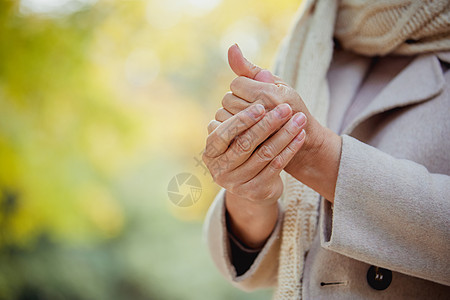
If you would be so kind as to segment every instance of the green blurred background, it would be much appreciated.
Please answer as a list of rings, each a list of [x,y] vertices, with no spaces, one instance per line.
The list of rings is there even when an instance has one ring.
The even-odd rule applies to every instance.
[[[218,0],[112,1],[104,0],[0,0],[0,299],[270,299],[270,290],[248,294],[235,289],[223,279],[213,265],[202,238],[202,220],[218,188],[199,162],[206,135],[206,126],[213,117],[234,76],[226,62],[226,49],[236,41],[249,59],[262,66],[270,67],[280,41],[286,33],[299,1],[291,0],[264,1]],[[179,208],[168,199],[167,187],[173,176],[184,172],[193,173],[201,181],[202,193],[195,205]]]

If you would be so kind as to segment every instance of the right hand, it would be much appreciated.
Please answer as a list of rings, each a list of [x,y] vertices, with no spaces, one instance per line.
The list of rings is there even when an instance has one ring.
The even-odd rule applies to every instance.
[[[204,153],[202,158],[216,183],[230,192],[258,204],[274,204],[281,195],[283,190],[280,173],[301,147],[305,140],[305,132],[306,116],[300,112],[295,114],[291,119],[293,109],[287,104],[281,104],[266,114],[264,107],[260,104],[254,104],[231,117],[222,123],[213,119],[208,126],[208,136]]]

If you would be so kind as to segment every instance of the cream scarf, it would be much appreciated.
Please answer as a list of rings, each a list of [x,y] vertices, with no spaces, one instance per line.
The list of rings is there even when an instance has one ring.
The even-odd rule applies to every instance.
[[[335,0],[303,0],[294,24],[278,55],[275,72],[298,91],[307,105],[310,111],[321,124],[325,125],[329,103],[329,94],[326,75],[333,53],[333,36],[338,39],[343,48],[368,56],[392,54],[412,55],[432,51],[450,50],[450,0]],[[320,195],[286,173],[284,177],[285,189],[283,197],[284,213],[281,250],[279,259],[278,286],[275,296],[276,299],[301,299],[302,287],[301,282],[305,255],[311,244],[316,231]]]

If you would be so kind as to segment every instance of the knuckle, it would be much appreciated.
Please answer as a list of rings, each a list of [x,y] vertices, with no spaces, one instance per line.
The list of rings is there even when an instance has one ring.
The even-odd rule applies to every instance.
[[[268,115],[265,121],[266,121],[266,123],[262,125],[264,126],[263,128],[267,131],[273,131],[279,128],[280,124],[283,121],[280,118],[275,116],[275,112],[273,111],[272,113]]]
[[[270,164],[271,168],[276,171],[284,169],[283,168],[284,162],[284,158],[280,155],[276,157],[275,157]]]
[[[294,129],[292,125],[290,126],[286,126],[284,129],[285,133],[290,136],[293,137],[295,137],[298,132],[297,133],[296,129]]]
[[[256,120],[252,113],[250,111],[250,107],[248,107],[245,109],[238,113],[240,122],[247,127],[248,127],[253,124]]]
[[[294,92],[296,91],[290,87],[283,84],[277,84],[279,85],[274,85],[275,93],[280,96],[283,97],[287,96],[288,95],[292,95],[293,91]]]
[[[257,123],[257,125],[261,130],[265,132],[270,130],[273,126],[271,120],[272,119],[269,114],[268,116],[267,116]]]
[[[247,110],[244,110],[235,115],[237,124],[246,125],[252,117],[251,113]]]
[[[262,89],[258,90],[256,95],[255,96],[255,100],[258,101],[266,107],[270,107],[268,108],[274,107],[276,106],[276,102],[273,96],[273,93],[270,91],[266,89]]]
[[[258,157],[261,161],[267,161],[273,159],[274,155],[274,153],[273,146],[270,144],[265,144],[261,146],[257,153]]]
[[[278,94],[282,94],[287,93],[285,92],[289,89],[286,85],[282,84],[278,84],[274,85],[274,86],[277,93]]]
[[[291,155],[296,153],[296,151],[290,143],[286,148],[285,151],[288,152],[288,155]]]
[[[235,141],[236,146],[237,146],[240,151],[246,153],[251,151],[252,145],[250,138],[246,135],[241,135],[243,136],[239,136]]]
[[[277,95],[276,99],[277,99],[276,103],[279,104],[286,102],[288,102],[287,99],[292,99],[292,94],[296,91],[286,85],[280,84],[274,86],[275,91],[273,92]],[[287,100],[282,100],[280,99],[285,99]]]

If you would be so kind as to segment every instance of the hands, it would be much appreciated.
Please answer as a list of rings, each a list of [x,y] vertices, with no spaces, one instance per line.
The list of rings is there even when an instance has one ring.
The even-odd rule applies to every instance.
[[[258,247],[263,244],[274,228],[278,215],[277,200],[281,195],[284,188],[279,173],[284,169],[296,178],[333,202],[339,162],[341,143],[340,137],[318,123],[308,110],[298,93],[279,78],[247,61],[243,56],[236,44],[229,49],[229,64],[238,77],[230,84],[231,92],[226,94],[222,101],[223,107],[217,111],[216,118],[208,126],[208,135],[203,160],[217,183],[226,189],[225,205],[230,217],[230,226],[233,233],[243,242],[251,247]]]
[[[229,64],[238,77],[233,80],[230,86],[231,92],[227,93],[222,100],[223,108],[218,110],[215,117],[217,122],[223,122],[242,110],[253,104],[262,104],[269,111],[281,103],[289,103],[294,113],[303,111],[309,123],[305,126],[307,137],[301,150],[296,153],[284,169],[290,174],[315,190],[331,202],[334,200],[334,193],[339,163],[341,144],[341,138],[327,128],[322,126],[310,113],[297,91],[284,82],[281,78],[271,74],[268,70],[261,69],[244,58],[238,46],[234,44],[228,51]]]
[[[214,179],[218,184],[226,189],[226,198],[225,205],[230,217],[229,225],[235,236],[250,247],[257,247],[261,246],[273,230],[278,217],[278,210],[277,199],[281,196],[283,189],[280,173],[302,146],[305,140],[306,115],[300,112],[294,114],[290,105],[286,104],[274,105],[274,109],[266,113],[264,105],[245,102],[245,106],[235,110],[225,118],[211,121],[208,127],[208,136],[203,158]],[[249,63],[242,55],[231,50],[229,56],[230,64],[234,71],[265,82],[274,82],[272,74]]]

